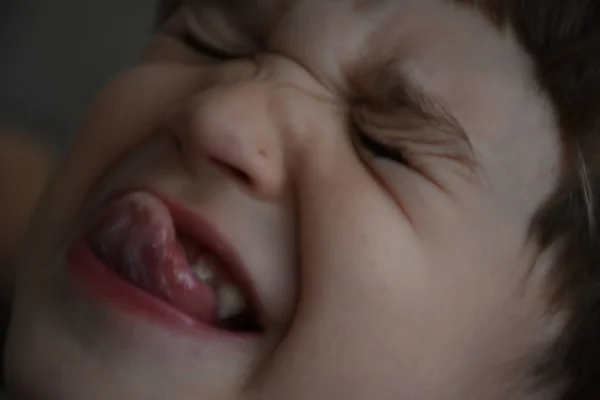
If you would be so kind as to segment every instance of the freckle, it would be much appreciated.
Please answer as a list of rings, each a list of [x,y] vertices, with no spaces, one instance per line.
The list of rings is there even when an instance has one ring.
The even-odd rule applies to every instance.
[[[265,158],[268,157],[267,151],[263,149],[260,149],[258,152],[260,156],[265,157]]]

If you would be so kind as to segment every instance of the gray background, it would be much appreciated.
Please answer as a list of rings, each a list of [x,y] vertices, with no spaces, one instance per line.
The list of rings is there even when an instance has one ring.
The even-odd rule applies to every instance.
[[[64,149],[79,122],[82,112],[105,81],[117,71],[135,60],[152,31],[156,0],[0,0],[0,123],[36,134],[59,153]]]

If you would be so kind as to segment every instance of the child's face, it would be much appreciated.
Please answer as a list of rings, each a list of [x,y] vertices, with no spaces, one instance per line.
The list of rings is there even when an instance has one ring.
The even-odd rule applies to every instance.
[[[361,1],[279,0],[222,2],[206,0],[179,11],[153,41],[142,61],[113,81],[99,97],[43,203],[30,236],[18,289],[8,351],[8,377],[12,390],[41,399],[289,399],[527,399],[525,377],[535,352],[554,337],[549,318],[543,317],[544,263],[527,239],[530,217],[553,189],[559,163],[558,139],[547,104],[535,87],[531,64],[508,30],[500,34],[479,13],[443,0]],[[171,235],[174,223],[204,258],[210,249],[216,282],[233,281],[247,298],[255,288],[254,315],[243,328],[260,327],[241,334],[242,325],[227,329],[212,308],[226,309],[211,287],[192,274]],[[181,41],[185,20],[197,41],[233,56],[226,61]],[[123,276],[138,272],[137,288],[108,271],[119,266]],[[245,271],[251,286],[232,277],[236,268]],[[80,241],[89,237],[95,258]],[[217,246],[211,230],[216,230],[224,243]],[[96,220],[100,208],[104,210],[101,230]],[[169,209],[155,194],[170,199]],[[143,191],[133,195],[122,194],[134,188]],[[238,263],[223,255],[237,253]],[[411,101],[421,99],[421,111]],[[108,211],[102,203],[114,199]]]

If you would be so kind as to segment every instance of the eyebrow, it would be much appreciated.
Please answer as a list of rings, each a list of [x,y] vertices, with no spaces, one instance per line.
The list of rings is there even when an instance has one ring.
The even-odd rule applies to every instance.
[[[387,62],[371,63],[361,68],[356,68],[349,77],[350,84],[355,105],[365,107],[372,113],[396,121],[395,126],[409,129],[426,127],[431,128],[434,133],[410,136],[417,143],[440,147],[438,155],[461,162],[471,170],[475,170],[478,164],[471,139],[457,118],[453,116],[446,105],[440,98],[428,93],[414,83],[396,61]]]
[[[417,85],[401,67],[400,62],[396,59],[383,58],[374,51],[368,51],[361,60],[381,60],[377,62],[370,62],[360,68],[349,68],[349,80],[352,92],[351,98],[355,99],[354,103],[367,107],[378,115],[388,117],[393,117],[400,122],[395,125],[403,125],[405,132],[412,128],[413,134],[410,140],[434,148],[437,156],[458,161],[472,171],[476,170],[479,165],[476,158],[473,144],[465,129],[440,98],[428,93]],[[247,8],[249,4],[258,5],[263,0],[227,0],[227,6],[231,9]],[[283,6],[276,14],[281,18],[296,0],[284,0],[279,4]],[[355,6],[366,7],[380,4],[380,0],[356,0]],[[431,128],[428,133],[414,135],[415,128]],[[202,0],[223,5],[223,0]],[[476,0],[451,0],[460,3]],[[200,0],[188,0],[199,4]]]

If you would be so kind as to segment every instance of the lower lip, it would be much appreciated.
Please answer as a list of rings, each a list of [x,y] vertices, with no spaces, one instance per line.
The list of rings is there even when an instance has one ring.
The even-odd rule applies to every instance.
[[[121,310],[159,323],[168,328],[206,335],[208,334],[220,337],[238,337],[246,335],[239,335],[234,332],[224,331],[199,321],[156,297],[151,295],[126,281],[110,269],[95,256],[85,240],[79,240],[71,248],[68,255],[68,270],[71,277],[78,283],[84,286],[86,292],[95,297],[99,298]]]

